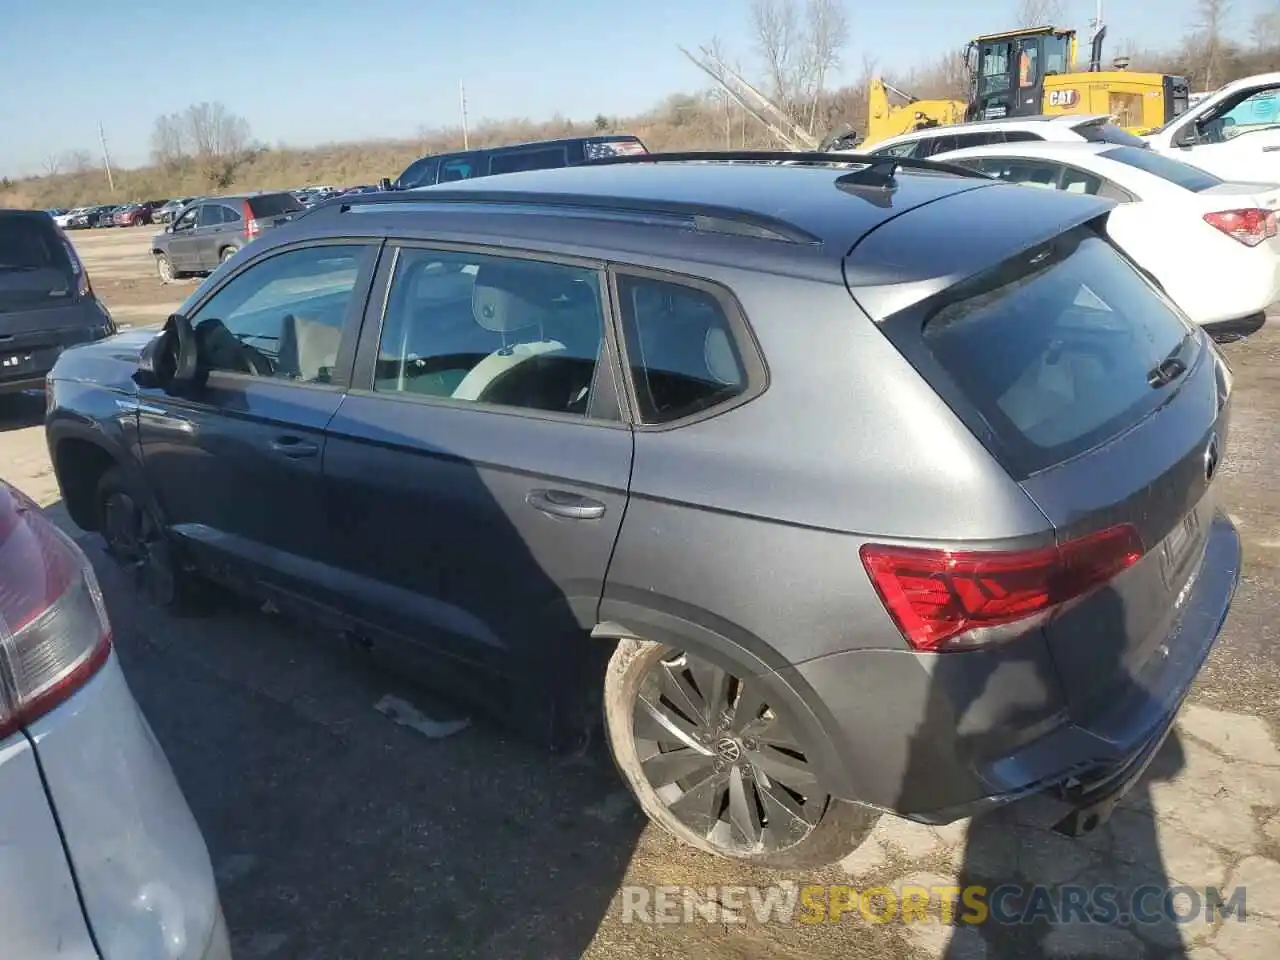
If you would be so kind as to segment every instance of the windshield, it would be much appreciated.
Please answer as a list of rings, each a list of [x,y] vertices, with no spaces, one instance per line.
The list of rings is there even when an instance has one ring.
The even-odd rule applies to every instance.
[[[1223,183],[1221,179],[1203,170],[1169,157],[1164,156],[1153,151],[1129,147],[1117,147],[1099,154],[1103,157],[1144,171],[1193,192],[1201,192]]]

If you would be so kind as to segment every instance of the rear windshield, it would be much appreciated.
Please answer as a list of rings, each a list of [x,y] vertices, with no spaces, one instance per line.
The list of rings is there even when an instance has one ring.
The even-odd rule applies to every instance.
[[[248,198],[248,202],[255,218],[265,218],[297,212],[306,209],[291,193],[279,193]]]
[[[1084,452],[1124,431],[1156,408],[1176,386],[1176,376],[1157,388],[1155,370],[1172,357],[1190,367],[1199,348],[1191,328],[1111,245],[1084,226],[1026,254],[985,277],[959,286],[955,298],[933,313],[924,326],[924,340],[934,357],[1003,443],[1012,450],[1025,473],[1034,472]]]
[[[1143,149],[1148,149],[1148,144],[1143,139],[1132,134],[1115,125],[1104,122],[1090,122],[1074,127],[1075,132],[1090,142],[1103,142]]]
[[[1101,156],[1139,169],[1173,183],[1190,191],[1200,192],[1225,182],[1205,171],[1175,159],[1161,155],[1153,151],[1129,147],[1117,147],[1103,152]]]
[[[69,257],[50,220],[46,215],[16,214],[0,214],[0,272],[51,269],[66,271],[70,269]]]

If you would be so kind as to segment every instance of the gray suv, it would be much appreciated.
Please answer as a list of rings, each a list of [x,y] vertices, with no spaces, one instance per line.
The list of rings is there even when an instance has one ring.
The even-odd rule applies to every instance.
[[[1063,801],[1061,831],[1078,836],[1103,822],[1161,745],[1226,616],[1240,571],[1239,537],[1215,504],[1214,481],[1226,449],[1231,373],[1214,346],[1106,237],[1110,200],[1012,186],[940,164],[820,154],[654,155],[479,179],[422,192],[344,197],[274,231],[209,278],[157,334],[139,332],[66,353],[54,371],[47,434],[64,500],[76,524],[97,531],[165,605],[193,603],[211,581],[264,599],[386,654],[524,730],[556,736],[601,713],[618,768],[648,815],[679,838],[706,851],[775,866],[827,863],[849,851],[883,811],[936,824],[1036,793]]]
[[[0,209],[0,394],[42,387],[59,354],[67,347],[105,338],[115,333],[115,326],[107,309],[95,295],[84,267],[68,238],[45,211]]]
[[[284,223],[306,209],[291,193],[276,192],[199,199],[175,214],[169,224],[152,238],[152,252],[160,280],[165,283],[187,274],[211,272],[266,230]]]

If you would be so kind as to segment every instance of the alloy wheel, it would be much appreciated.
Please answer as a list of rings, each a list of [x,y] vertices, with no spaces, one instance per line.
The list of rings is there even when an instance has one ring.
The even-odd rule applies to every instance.
[[[157,257],[157,268],[160,279],[162,283],[170,283],[174,278],[174,274],[172,265],[168,258],[164,256]]]
[[[669,813],[687,829],[724,852],[737,855],[773,853],[803,841],[818,826],[830,802],[789,723],[767,703],[763,686],[758,680],[743,679],[696,655],[680,652],[655,662],[639,684],[632,712],[634,743],[643,774]]]

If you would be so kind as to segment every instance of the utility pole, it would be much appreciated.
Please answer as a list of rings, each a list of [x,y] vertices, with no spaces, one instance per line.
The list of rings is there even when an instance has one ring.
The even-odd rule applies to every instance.
[[[460,82],[460,99],[462,123],[464,142],[464,149],[469,149],[469,133],[468,128],[467,105],[464,82]]]
[[[99,120],[98,127],[104,165],[108,179],[109,188],[113,195],[115,191],[114,182],[108,149],[102,122]]]

